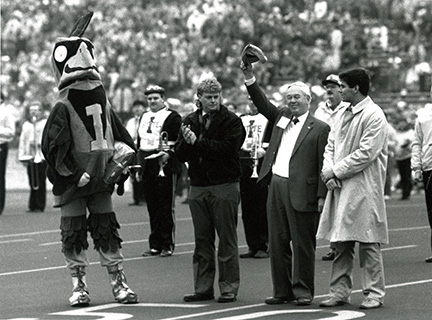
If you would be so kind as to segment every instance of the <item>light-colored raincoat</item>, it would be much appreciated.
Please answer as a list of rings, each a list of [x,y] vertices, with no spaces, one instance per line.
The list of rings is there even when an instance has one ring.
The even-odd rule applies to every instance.
[[[338,113],[330,133],[325,151],[323,168],[331,167],[337,178],[341,180],[342,188],[328,191],[317,234],[317,239],[325,239],[332,242],[345,241],[355,241],[367,243],[379,243],[384,244],[388,243],[388,231],[384,195],[384,190],[387,162],[387,149],[388,125],[384,113],[369,96],[351,108],[354,116],[346,129],[341,129],[347,106]]]

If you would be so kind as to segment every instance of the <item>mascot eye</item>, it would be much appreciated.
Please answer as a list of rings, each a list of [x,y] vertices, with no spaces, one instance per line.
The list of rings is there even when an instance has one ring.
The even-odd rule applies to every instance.
[[[65,46],[61,45],[56,48],[54,54],[54,59],[58,62],[62,62],[66,59],[67,55],[67,48]]]

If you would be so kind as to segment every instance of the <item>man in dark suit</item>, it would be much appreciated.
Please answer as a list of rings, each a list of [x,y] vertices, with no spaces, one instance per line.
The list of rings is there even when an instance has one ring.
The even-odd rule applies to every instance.
[[[288,107],[277,108],[268,99],[257,83],[253,73],[252,63],[242,63],[241,68],[245,77],[245,83],[249,94],[261,114],[274,124],[271,138],[258,179],[258,183],[270,185],[267,205],[269,232],[269,243],[273,288],[273,296],[264,301],[268,304],[281,304],[294,300],[298,306],[310,305],[314,296],[314,277],[316,240],[315,236],[327,190],[320,178],[320,173],[323,161],[323,155],[330,127],[325,123],[313,117],[309,112],[311,97],[310,88],[302,82],[295,82],[289,85],[286,92],[286,100]]]

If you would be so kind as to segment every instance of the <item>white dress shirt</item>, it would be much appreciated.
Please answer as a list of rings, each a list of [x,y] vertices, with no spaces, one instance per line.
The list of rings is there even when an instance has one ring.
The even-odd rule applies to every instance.
[[[302,128],[309,113],[309,111],[304,114],[298,117],[299,123],[295,124],[291,121],[287,126],[282,136],[281,140],[275,160],[272,169],[272,173],[285,178],[289,178],[289,162],[296,142],[300,132]]]

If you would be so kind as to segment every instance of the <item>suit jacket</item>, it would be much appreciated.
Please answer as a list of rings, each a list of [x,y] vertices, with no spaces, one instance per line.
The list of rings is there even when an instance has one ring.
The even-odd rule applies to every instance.
[[[327,192],[327,188],[320,178],[320,174],[323,162],[323,156],[330,128],[326,123],[315,118],[309,113],[295,144],[289,165],[290,185],[295,186],[290,189],[290,198],[295,210],[302,212],[307,212],[318,211],[318,198],[325,198]],[[266,116],[268,120],[274,124],[270,143],[263,161],[263,164],[259,173],[258,183],[263,184],[269,184],[272,174],[272,168],[284,130],[276,125],[282,116],[289,118],[293,115],[287,107],[278,108],[271,103],[266,96],[257,83],[247,86],[248,92],[259,112]]]

